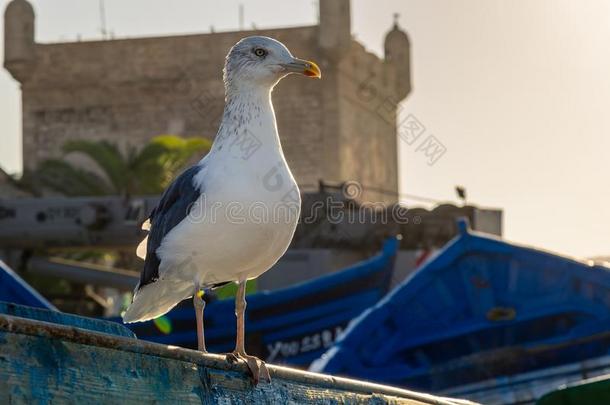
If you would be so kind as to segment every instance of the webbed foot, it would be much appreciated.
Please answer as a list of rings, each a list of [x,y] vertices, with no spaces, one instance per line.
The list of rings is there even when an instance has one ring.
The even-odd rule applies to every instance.
[[[270,383],[271,379],[269,372],[264,361],[261,360],[254,356],[248,355],[244,353],[242,354],[235,352],[231,352],[226,355],[227,362],[231,363],[235,363],[241,360],[247,365],[252,381],[255,386],[257,385],[261,378],[261,377]]]

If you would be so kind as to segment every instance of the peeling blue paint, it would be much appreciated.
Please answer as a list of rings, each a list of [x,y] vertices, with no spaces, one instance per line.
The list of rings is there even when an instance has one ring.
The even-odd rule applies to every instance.
[[[373,399],[378,403],[400,403],[409,399],[409,404],[424,404],[451,405],[448,401],[435,398],[416,401],[417,394],[386,387],[392,394],[375,393],[381,387],[367,387],[358,382],[340,384],[334,379],[301,375],[296,370],[288,371],[270,366],[273,382],[253,385],[243,365],[229,366],[221,356],[203,355],[194,351],[138,341],[134,339],[91,332],[0,314],[0,404],[17,403],[47,404],[52,403],[76,403],[86,405],[90,403],[194,403],[198,404],[277,403],[352,404],[367,403]]]

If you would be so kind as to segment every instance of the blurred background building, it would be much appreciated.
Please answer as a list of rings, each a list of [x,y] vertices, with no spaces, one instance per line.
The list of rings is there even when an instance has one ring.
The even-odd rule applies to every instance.
[[[21,83],[23,119],[23,148],[25,169],[33,169],[41,159],[58,156],[64,141],[76,139],[108,140],[123,145],[142,145],[156,135],[166,133],[214,138],[224,107],[222,68],[227,50],[241,38],[251,35],[263,35],[276,38],[286,44],[295,55],[319,61],[325,80],[315,85],[301,80],[286,80],[275,90],[273,97],[284,150],[294,174],[302,189],[316,187],[320,179],[337,182],[353,180],[367,186],[365,198],[376,201],[396,202],[398,193],[397,141],[396,112],[398,104],[411,90],[409,39],[396,22],[385,37],[385,59],[379,59],[351,36],[349,0],[320,1],[319,24],[315,26],[145,38],[43,44],[35,42],[35,13],[28,0],[13,0],[5,11],[5,44],[4,67]]]
[[[300,80],[286,80],[274,90],[273,98],[284,151],[304,196],[304,214],[310,215],[316,202],[342,201],[345,211],[357,209],[363,203],[374,203],[365,221],[337,224],[321,216],[317,222],[301,223],[288,254],[257,282],[260,289],[275,289],[335,271],[375,253],[387,236],[402,233],[404,237],[396,268],[395,283],[411,272],[430,252],[441,247],[456,234],[455,219],[466,215],[475,229],[502,235],[502,211],[465,206],[442,205],[434,209],[411,209],[402,222],[391,216],[398,203],[398,137],[417,136],[418,127],[401,126],[400,131],[415,130],[414,134],[400,134],[397,125],[398,103],[411,93],[410,43],[407,34],[399,27],[397,14],[384,39],[384,59],[371,54],[350,33],[350,0],[320,0],[318,24],[312,26],[159,37],[38,44],[35,40],[36,17],[28,0],[11,0],[5,11],[4,66],[21,85],[22,99],[24,169],[32,173],[50,159],[75,162],[77,169],[99,170],[91,159],[66,157],[66,143],[77,141],[112,143],[128,155],[134,148],[140,150],[159,134],[173,134],[188,138],[201,136],[214,138],[224,107],[222,68],[227,51],[237,40],[250,35],[266,35],[284,42],[295,55],[318,61],[324,76],[323,82],[313,84]],[[88,266],[61,266],[42,257],[30,259],[30,252],[53,248],[110,248],[124,251],[117,265],[138,270],[139,264],[131,252],[141,236],[140,227],[157,198],[135,198],[142,190],[115,189],[105,193],[116,197],[74,199],[52,198],[1,202],[5,218],[0,229],[0,241],[6,261],[35,273],[60,276],[78,283],[99,283],[100,272]],[[105,273],[113,287],[128,291],[138,276],[127,277],[117,269],[112,277]],[[16,189],[11,177],[3,176],[0,184],[14,195],[24,196],[28,193]],[[39,186],[38,195],[64,195]],[[345,193],[345,182],[356,186],[356,193]],[[383,222],[377,219],[375,212],[390,213]],[[53,181],[66,184],[66,177]]]

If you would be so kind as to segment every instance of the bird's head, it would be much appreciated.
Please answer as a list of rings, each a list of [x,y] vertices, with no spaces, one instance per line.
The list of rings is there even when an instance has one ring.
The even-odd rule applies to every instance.
[[[251,36],[243,39],[236,43],[230,50],[226,58],[224,70],[224,80],[227,88],[241,88],[260,87],[271,88],[285,76],[292,73],[296,73],[311,77],[321,78],[320,68],[313,62],[294,57],[284,44],[272,38],[261,36]]]

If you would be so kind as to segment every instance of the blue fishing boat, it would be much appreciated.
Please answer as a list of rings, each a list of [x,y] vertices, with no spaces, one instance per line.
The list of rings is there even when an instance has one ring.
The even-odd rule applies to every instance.
[[[26,306],[56,310],[54,306],[33,288],[6,264],[0,260],[0,301],[8,302]]]
[[[459,225],[459,235],[394,290],[352,322],[345,332],[324,356],[313,364],[312,370],[343,375],[438,393],[456,395],[485,403],[533,403],[538,397],[564,383],[608,372],[610,365],[610,269],[589,264],[528,247],[516,245],[491,236],[470,231],[463,220]]]
[[[375,256],[343,270],[296,285],[279,290],[259,292],[248,296],[246,316],[246,348],[248,352],[275,364],[286,364],[305,368],[331,346],[340,332],[346,327],[350,320],[375,303],[387,293],[392,275],[394,261],[399,241],[392,237],[385,242],[381,252]],[[195,316],[190,301],[176,308],[163,317],[154,321],[126,325],[141,339],[183,347],[196,348]],[[205,330],[207,347],[213,352],[229,352],[235,343],[234,299],[211,301],[205,308]]]

